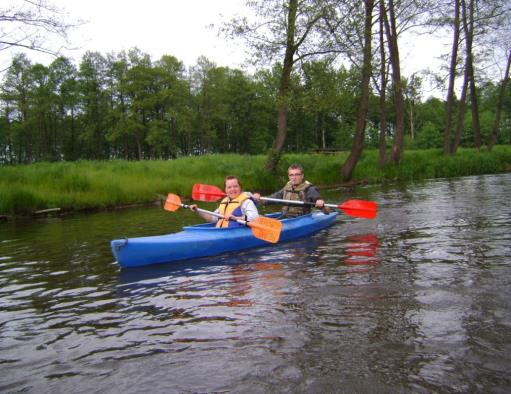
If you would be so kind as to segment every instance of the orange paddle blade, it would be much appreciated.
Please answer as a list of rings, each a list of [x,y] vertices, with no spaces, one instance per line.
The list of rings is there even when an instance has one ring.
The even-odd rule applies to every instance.
[[[372,219],[376,218],[377,214],[377,205],[374,201],[358,200],[349,200],[339,205],[338,204],[338,208],[348,215],[352,216],[365,218]]]
[[[181,201],[180,197],[174,194],[170,193],[169,193],[167,197],[164,205],[164,209],[168,211],[174,211],[178,210],[181,206]]]
[[[221,189],[215,186],[202,184],[194,184],[192,188],[192,199],[199,201],[216,201],[223,197],[227,196]]]
[[[246,224],[251,227],[253,235],[257,238],[273,243],[278,243],[279,239],[282,228],[282,223],[278,220],[261,216],[256,219]]]

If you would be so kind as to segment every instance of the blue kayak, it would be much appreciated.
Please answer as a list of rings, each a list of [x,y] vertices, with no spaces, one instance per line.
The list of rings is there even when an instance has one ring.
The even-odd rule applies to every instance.
[[[133,267],[184,260],[215,255],[257,247],[272,245],[271,244],[254,236],[250,228],[245,227],[227,228],[217,228],[211,223],[183,227],[183,231],[165,235],[118,239],[111,241],[111,247],[114,257],[122,268]],[[333,212],[327,215],[318,211],[310,214],[281,220],[283,225],[281,230],[279,243],[284,242],[311,235],[331,225],[335,222],[338,212]],[[268,217],[275,217],[279,214],[273,214]]]

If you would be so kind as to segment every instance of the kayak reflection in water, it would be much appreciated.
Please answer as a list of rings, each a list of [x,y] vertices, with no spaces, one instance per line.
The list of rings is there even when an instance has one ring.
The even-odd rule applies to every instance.
[[[230,175],[226,177],[224,182],[226,197],[223,198],[215,212],[223,215],[223,218],[218,218],[203,212],[197,211],[197,205],[194,204],[190,205],[190,210],[197,212],[201,217],[210,222],[216,223],[216,227],[238,227],[243,225],[239,223],[235,220],[251,221],[259,217],[258,209],[255,204],[255,201],[251,194],[242,192],[241,183],[236,176]]]
[[[329,209],[325,206],[325,202],[321,197],[318,189],[313,184],[306,180],[304,180],[304,172],[302,166],[298,164],[292,164],[288,169],[288,174],[289,180],[282,189],[268,196],[270,198],[299,201],[307,203],[311,203],[310,205],[284,206],[282,217],[294,217],[307,214],[311,212],[311,206],[322,210],[324,214],[329,214]],[[260,193],[254,193],[253,196],[257,202],[261,202],[265,205],[275,203],[270,201],[262,201]]]

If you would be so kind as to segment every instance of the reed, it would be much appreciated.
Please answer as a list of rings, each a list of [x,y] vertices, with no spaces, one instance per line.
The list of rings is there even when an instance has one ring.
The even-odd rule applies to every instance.
[[[31,165],[5,166],[0,167],[0,215],[28,215],[39,209],[60,208],[65,211],[89,209],[104,209],[118,206],[153,202],[170,192],[186,197],[191,194],[191,188],[194,183],[203,183],[223,186],[224,177],[230,174],[239,176],[245,190],[268,192],[278,189],[287,181],[287,167],[293,163],[299,163],[305,168],[306,178],[321,186],[341,184],[339,171],[349,152],[342,152],[334,155],[310,154],[287,154],[282,157],[276,176],[270,177],[264,170],[266,155],[250,156],[227,154],[187,157],[166,161],[87,161],[52,163],[39,163]],[[462,149],[454,156],[443,156],[439,149],[406,151],[400,164],[388,164],[383,168],[378,168],[378,152],[374,150],[365,150],[354,172],[354,179],[375,183],[392,180],[414,181],[428,178],[453,177],[511,171],[511,146],[496,146],[492,152]]]

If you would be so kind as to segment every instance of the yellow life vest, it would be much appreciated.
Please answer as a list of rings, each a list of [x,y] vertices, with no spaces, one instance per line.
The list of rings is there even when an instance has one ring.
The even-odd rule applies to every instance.
[[[239,196],[232,200],[228,197],[225,197],[221,202],[219,208],[219,213],[224,216],[227,214],[237,216],[242,216],[241,206],[244,201],[251,197],[247,194],[242,192]],[[224,228],[226,227],[240,225],[236,222],[219,218],[215,226]]]

